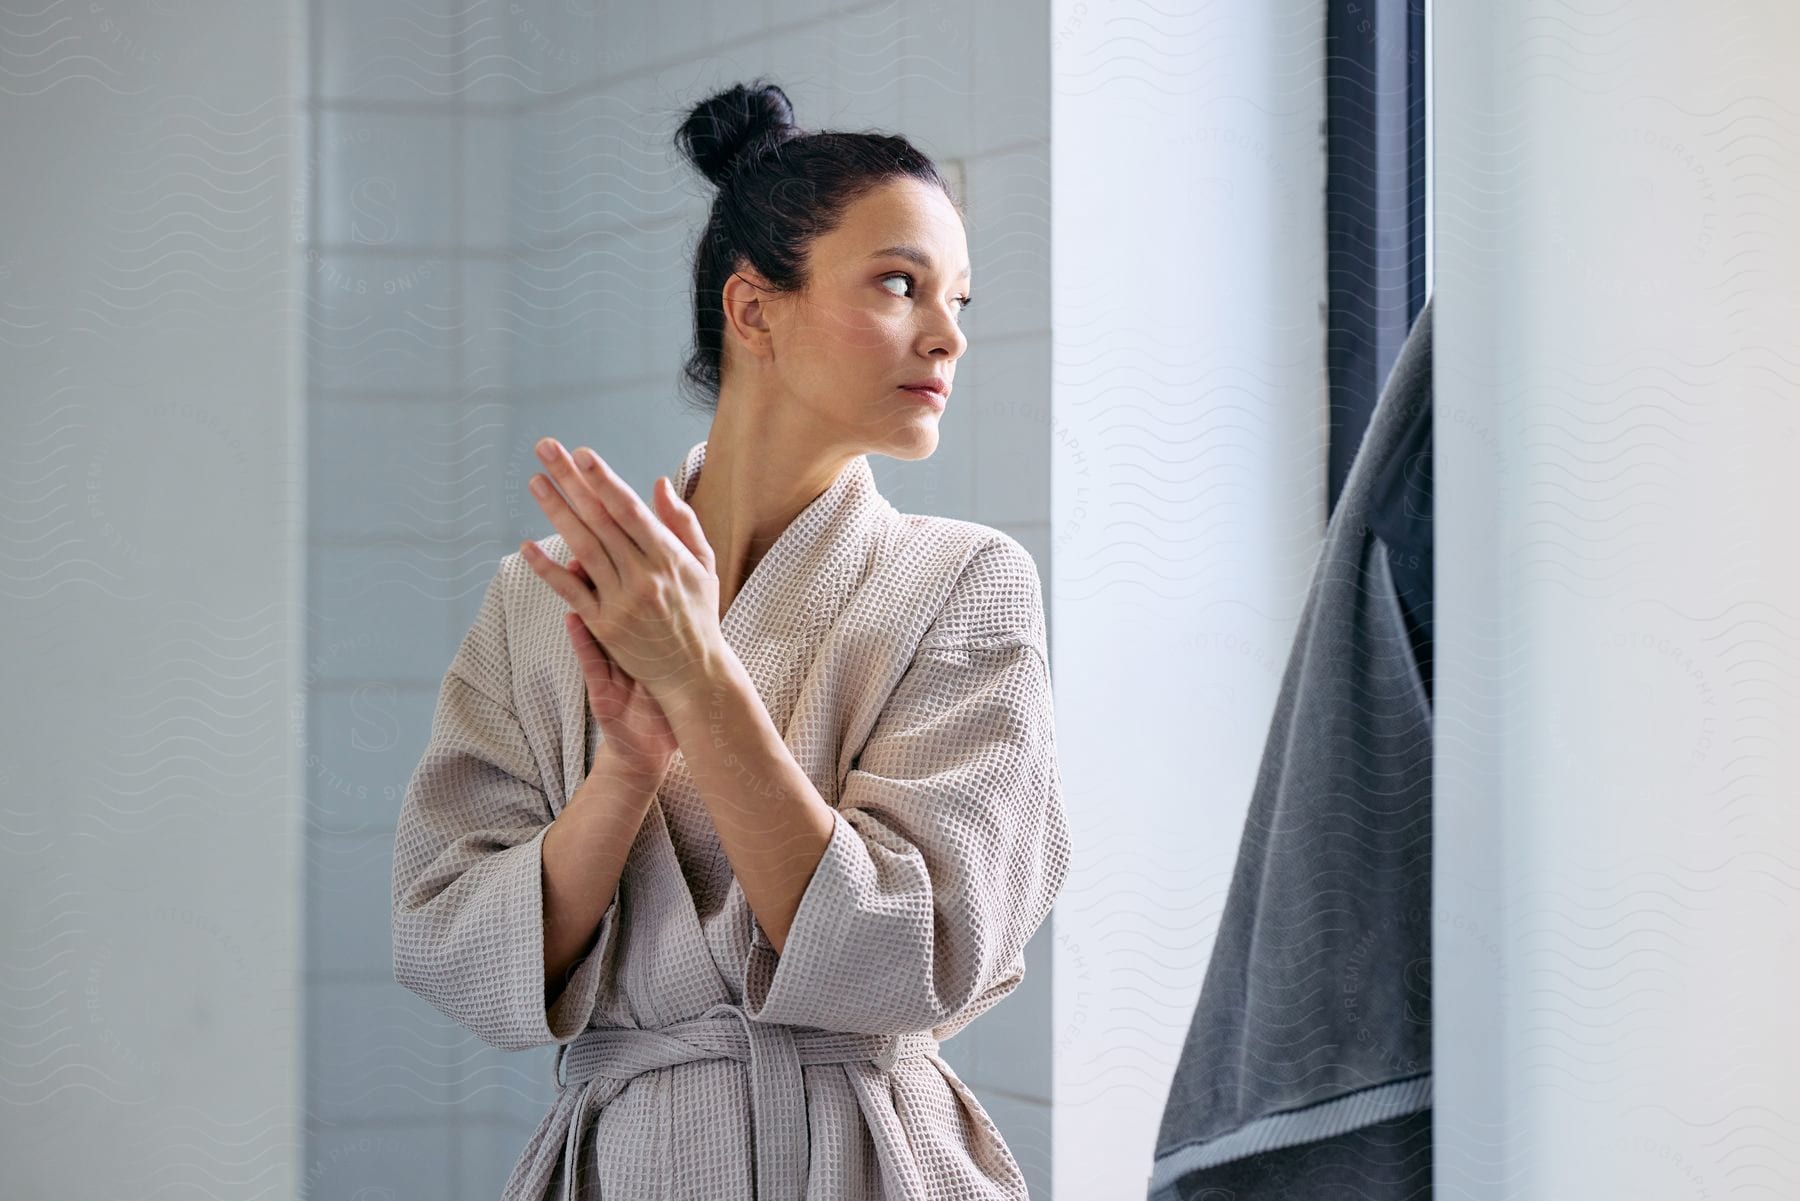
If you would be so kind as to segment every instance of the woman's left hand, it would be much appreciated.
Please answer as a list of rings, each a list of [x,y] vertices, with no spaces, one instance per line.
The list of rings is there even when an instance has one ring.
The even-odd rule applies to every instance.
[[[677,699],[698,667],[724,642],[718,615],[719,586],[713,554],[694,511],[676,495],[668,477],[657,478],[654,511],[589,447],[578,448],[573,456],[555,439],[543,438],[536,448],[552,479],[537,473],[529,482],[534,495],[591,580],[592,587],[549,556],[533,541],[523,543],[520,551],[536,573],[569,602],[616,665],[644,685],[661,702]]]

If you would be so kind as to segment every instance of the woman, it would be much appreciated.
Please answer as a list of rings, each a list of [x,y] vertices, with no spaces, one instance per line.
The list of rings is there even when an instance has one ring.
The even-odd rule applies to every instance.
[[[676,140],[719,190],[695,261],[695,346],[684,375],[716,407],[710,434],[645,504],[594,452],[543,440],[534,488],[557,533],[505,557],[443,682],[429,745],[408,789],[396,831],[393,908],[395,978],[491,1044],[512,1050],[557,1044],[558,1098],[516,1165],[504,1196],[779,1198],[1025,1199],[1025,1181],[996,1127],[936,1049],[1020,984],[1024,945],[1045,918],[1068,872],[1069,840],[1056,763],[1044,617],[1035,563],[1013,538],[979,523],[899,513],[877,493],[866,456],[927,457],[965,340],[958,327],[969,274],[960,214],[935,166],[901,137],[799,130],[778,86],[733,86],[694,108]]]

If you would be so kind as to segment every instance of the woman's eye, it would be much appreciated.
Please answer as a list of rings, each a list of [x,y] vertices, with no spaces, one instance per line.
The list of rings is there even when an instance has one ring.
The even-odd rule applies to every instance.
[[[907,290],[900,292],[891,292],[892,295],[908,297],[913,280],[909,275],[902,273],[884,277],[880,282],[884,285],[891,282],[901,282],[907,285]],[[958,313],[967,309],[972,302],[972,297],[966,296],[959,296],[954,298],[958,303]]]

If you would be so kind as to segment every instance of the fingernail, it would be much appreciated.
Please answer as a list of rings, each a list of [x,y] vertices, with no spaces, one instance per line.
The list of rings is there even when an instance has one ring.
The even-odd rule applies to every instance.
[[[543,477],[534,475],[529,481],[529,488],[535,495],[541,498],[548,494],[548,482]]]

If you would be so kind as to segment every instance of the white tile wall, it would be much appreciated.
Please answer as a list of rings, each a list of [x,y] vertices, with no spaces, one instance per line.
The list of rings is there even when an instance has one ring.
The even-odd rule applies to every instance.
[[[518,346],[509,334],[508,307],[522,304],[522,294],[511,254],[503,256],[466,259],[458,264],[460,376],[451,382],[457,393],[472,403],[501,403],[517,387],[512,366]]]
[[[828,60],[831,72],[832,100],[826,125],[842,129],[876,129],[890,133],[905,133],[901,107],[901,82],[906,61],[896,48],[904,29],[904,4],[896,0],[852,9],[830,23],[831,50]]]
[[[320,158],[317,204],[320,240],[334,248],[350,246],[380,251],[446,248],[452,239],[451,208],[455,122],[449,112],[425,114],[372,113],[332,110],[319,114]]]
[[[547,1054],[495,1052],[392,983],[388,907],[393,816],[427,734],[442,674],[501,556],[550,528],[524,487],[541,434],[597,448],[644,494],[707,429],[676,391],[691,332],[691,256],[713,193],[680,159],[671,137],[689,105],[728,84],[766,74],[787,89],[803,126],[903,132],[965,182],[978,303],[965,324],[973,343],[934,456],[917,464],[874,459],[879,486],[900,509],[981,520],[1014,534],[1049,570],[1047,193],[1048,64],[1018,50],[1047,40],[1048,13],[1012,4],[980,10],[948,0],[679,0],[651,7],[554,0],[446,5],[442,0],[316,1],[322,97],[310,362],[312,696],[308,708],[312,1039],[308,1104],[321,1114],[383,1129],[388,1151],[366,1154],[354,1183],[381,1188],[392,1162],[413,1164],[406,1192],[470,1199],[494,1196],[552,1096]],[[946,1046],[1022,1161],[1036,1199],[1049,1198],[1049,927],[1027,949],[1028,975],[1017,992]],[[315,1195],[357,1194],[327,1169]],[[343,1135],[320,1127],[307,1152],[314,1159]]]
[[[320,394],[309,407],[308,453],[310,470],[314,479],[329,478],[333,486],[314,495],[310,514],[312,536],[345,539],[378,537],[432,544],[458,535],[463,515],[451,482],[467,449],[459,444],[455,408],[439,398],[379,397]]]
[[[456,1074],[455,1053],[466,1034],[425,1001],[390,982],[346,983],[315,981],[309,985],[308,1052],[309,1111],[323,1121],[344,1122],[407,1119],[443,1121],[447,1118]]]
[[[970,106],[972,144],[969,152],[978,155],[1027,143],[1048,145],[1050,134],[1050,54],[1048,13],[1043,5],[1004,0],[994,3],[968,5],[970,60],[972,69],[971,87],[978,100]]]
[[[433,1197],[461,1201],[500,1195],[497,1189],[487,1193],[458,1192],[456,1149],[459,1143],[448,1123],[429,1120],[375,1123],[353,1120],[340,1122],[311,1122],[308,1126],[308,1140],[297,1195],[309,1201],[370,1201],[377,1198]]]
[[[307,967],[317,983],[385,984],[392,976],[392,955],[389,881],[393,839],[390,831],[385,834],[332,835],[315,833],[309,841],[308,884],[308,925],[317,934],[310,942]],[[369,801],[360,802],[373,811],[380,803],[379,793]]]
[[[385,676],[347,682],[339,680],[315,682],[309,689],[306,761],[310,807],[309,831],[320,836],[368,834],[391,836],[402,795],[428,735],[438,693],[438,682],[398,683]],[[350,644],[342,653],[355,657],[358,648]],[[360,867],[375,871],[376,865],[361,862]],[[360,635],[352,634],[348,641],[353,644]],[[378,865],[385,880],[386,865]]]
[[[972,415],[973,433],[967,440],[976,447],[984,465],[1004,463],[1005,470],[977,470],[974,474],[974,507],[976,519],[995,526],[1042,521],[1050,492],[1050,423],[1046,402],[1051,386],[1049,334],[1038,333],[989,339],[971,336],[971,348],[959,365],[951,400]]]
[[[504,1185],[516,1161],[526,1146],[543,1111],[548,1109],[547,1101],[529,1123],[518,1121],[505,1122],[489,1120],[459,1121],[455,1140],[453,1165],[456,1175],[454,1201],[489,1201],[502,1195]]]
[[[984,1086],[1019,1098],[1049,1104],[1053,1099],[1052,1054],[1048,1033],[1052,1027],[1050,975],[1051,969],[1051,926],[1047,922],[1025,946],[1026,975],[1017,988],[984,1017],[995,1016],[993,1021],[976,1020],[963,1033],[979,1035],[971,1041],[979,1046],[979,1068],[973,1079],[977,1088]]]
[[[442,105],[455,90],[457,43],[465,6],[450,0],[392,0],[386,3],[368,3],[361,0],[313,0],[321,99],[371,102],[393,100]]]
[[[657,4],[648,6],[648,28],[646,36],[650,51],[647,56],[657,61],[669,60],[686,61],[701,56],[716,43],[711,26],[714,13],[728,4],[730,0],[660,0]],[[752,10],[760,16],[761,6],[751,5]],[[803,0],[807,5],[814,4],[819,0]]]
[[[600,92],[559,97],[515,120],[518,141],[517,170],[512,178],[510,224],[512,241],[524,248],[554,249],[566,246],[573,237],[596,226],[595,208],[602,196],[615,205],[621,190],[619,174],[620,132],[629,115],[618,100]]]
[[[833,69],[831,59],[834,37],[828,24],[814,23],[799,25],[783,22],[759,39],[763,50],[764,72],[782,87],[792,104],[799,124],[808,128],[828,126],[832,103]]]
[[[459,68],[456,93],[460,102],[470,109],[499,110],[524,96],[524,80],[528,74],[535,75],[535,69],[524,56],[519,20],[504,3],[472,4],[465,10],[459,30]]]
[[[620,12],[635,11],[637,6],[606,4],[588,0],[520,0],[518,13],[512,17],[509,26],[519,60],[524,64],[518,76],[519,93],[513,97],[528,104],[594,79],[622,56],[634,53],[632,41],[611,27]]]
[[[950,0],[926,0],[898,4],[900,39],[895,51],[901,65],[899,88],[901,129],[914,144],[935,157],[961,157],[971,152],[974,144],[974,108],[983,101],[973,91],[973,6]]]
[[[309,285],[312,290],[308,335],[310,387],[320,390],[380,390],[441,395],[451,388],[455,372],[454,350],[461,340],[453,309],[451,259],[444,253],[402,256],[344,251],[325,252],[314,246],[308,250]]]
[[[554,1079],[554,1051],[546,1047],[517,1052],[500,1050],[471,1037],[456,1050],[458,1119],[483,1120],[531,1130],[553,1103],[557,1089]]]
[[[963,324],[973,346],[978,339],[1049,330],[1051,297],[1049,180],[1050,162],[1047,147],[1035,146],[971,158],[966,165],[966,227],[972,263],[972,303]]]
[[[642,377],[650,366],[645,344],[647,319],[643,303],[646,258],[634,238],[622,233],[587,234],[556,251],[529,250],[510,257],[480,302],[493,307],[481,320],[494,322],[502,334],[507,371],[504,378],[509,389],[526,392],[548,388],[595,390],[602,384]]]
[[[460,188],[457,197],[461,214],[458,245],[463,251],[504,249],[508,244],[511,192],[523,166],[518,155],[519,144],[515,135],[521,122],[503,113],[472,112],[463,115],[460,134]]]
[[[453,630],[452,562],[442,547],[396,542],[370,546],[324,540],[313,543],[309,576],[309,660],[317,664],[317,682],[356,684],[377,678],[416,684],[440,681],[459,635]]]
[[[517,448],[508,444],[509,422],[517,403],[497,388],[472,392],[458,403],[459,452],[450,482],[460,507],[460,529],[465,536],[500,542],[510,540],[522,504],[530,503],[534,513],[538,510],[524,486],[524,476],[509,475],[509,466],[518,461]]]

